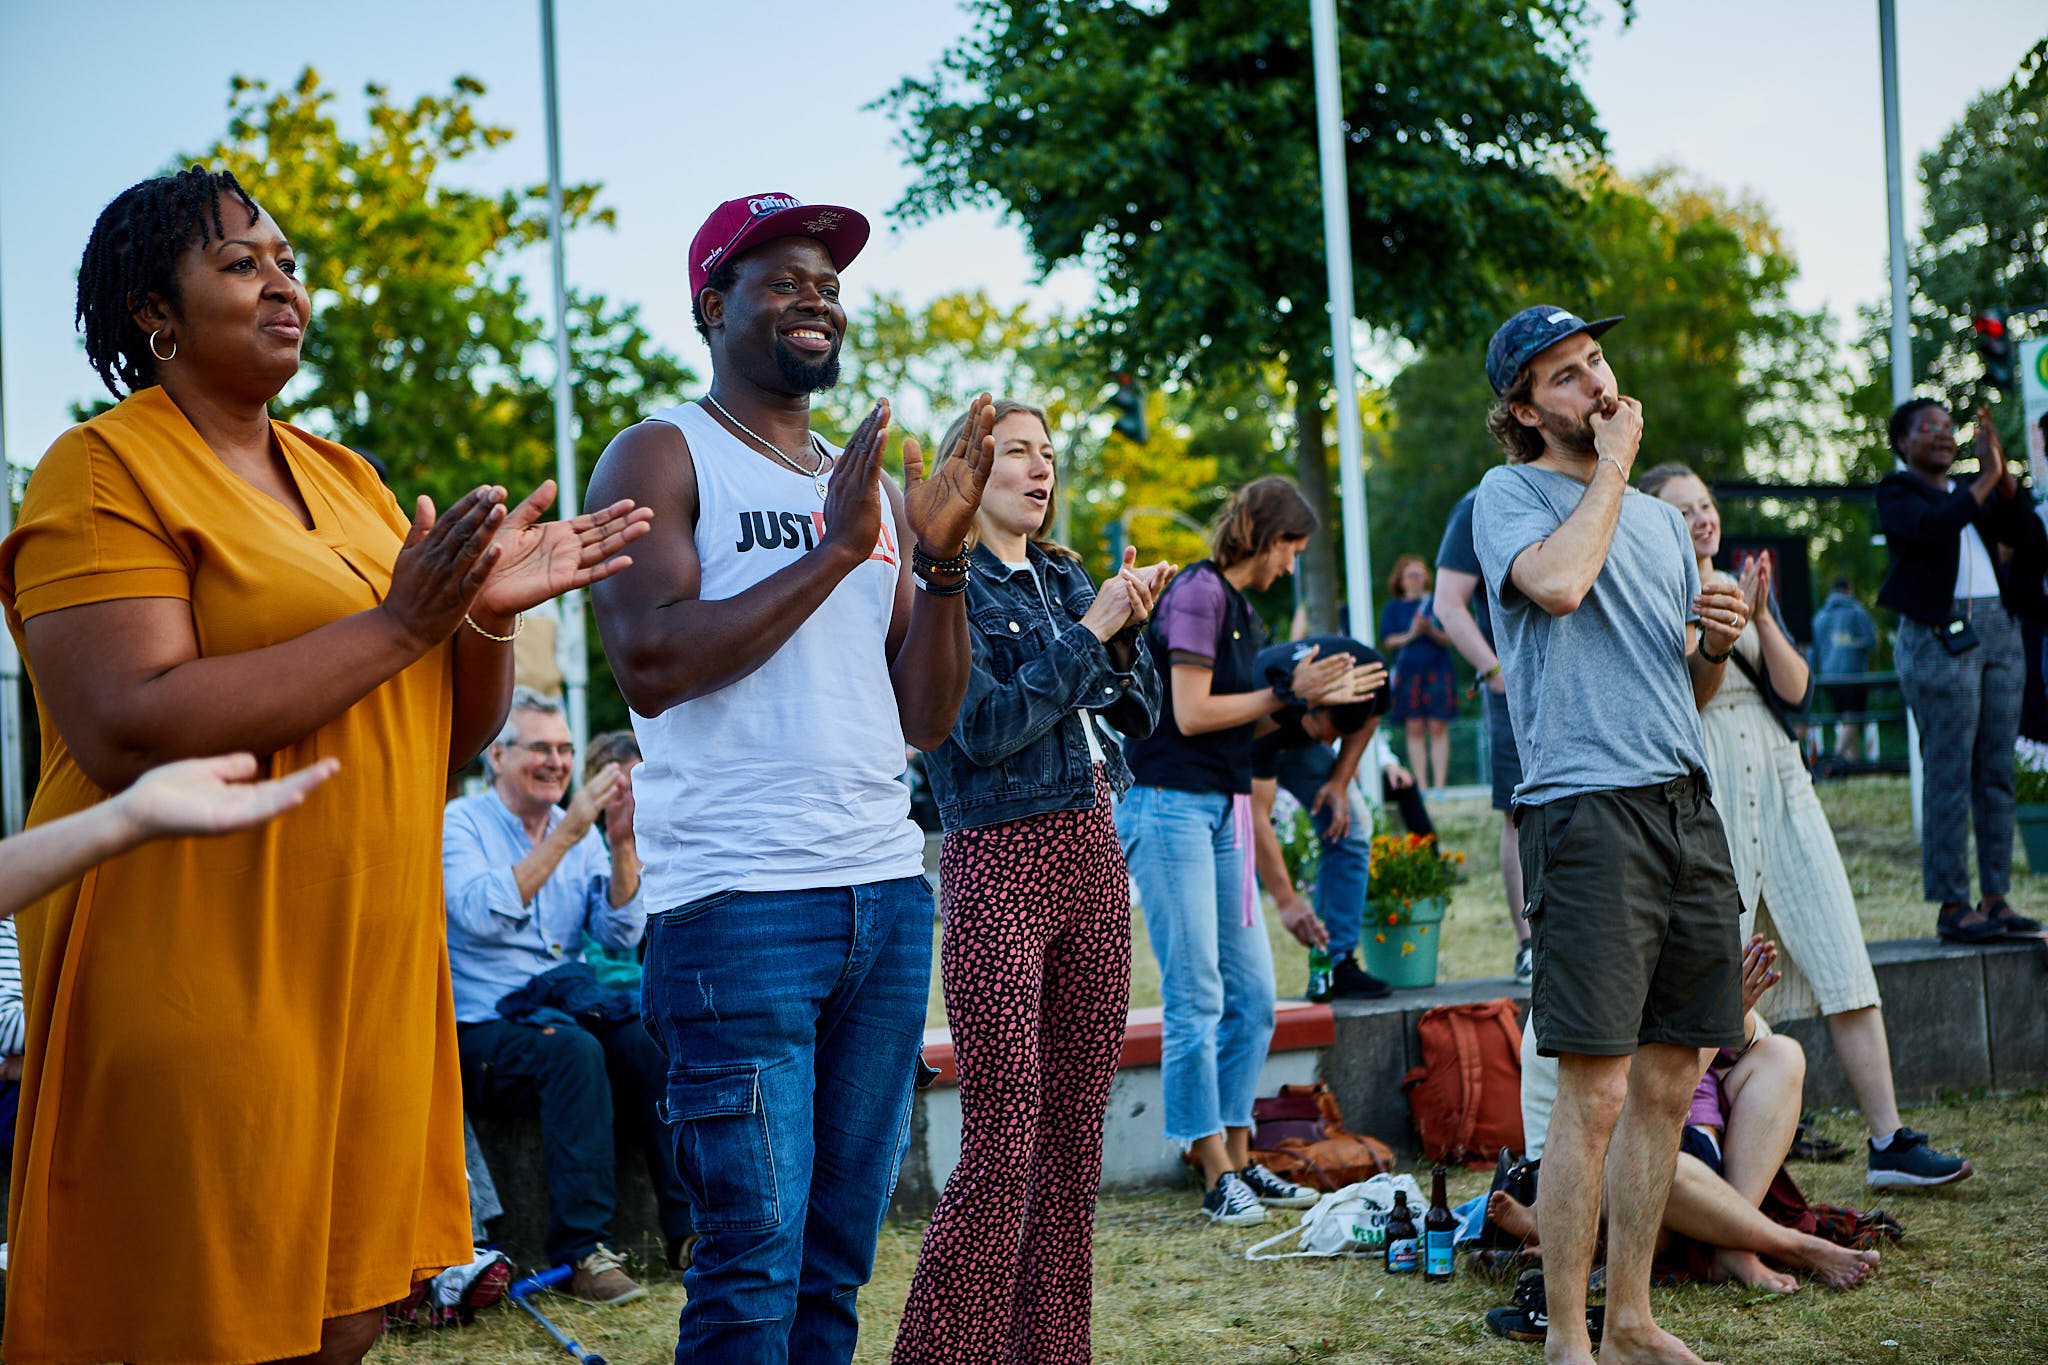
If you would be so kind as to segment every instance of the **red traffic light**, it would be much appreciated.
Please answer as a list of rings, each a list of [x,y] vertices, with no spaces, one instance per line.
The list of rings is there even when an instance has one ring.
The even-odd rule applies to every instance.
[[[2004,337],[2007,329],[2005,321],[1997,315],[1988,313],[1974,314],[1971,320],[1973,329],[1982,336],[1995,339]]]

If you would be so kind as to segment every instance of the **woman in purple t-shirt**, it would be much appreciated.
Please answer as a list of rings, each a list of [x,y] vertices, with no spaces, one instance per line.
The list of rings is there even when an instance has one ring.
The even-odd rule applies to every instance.
[[[1213,556],[1188,567],[1167,587],[1144,638],[1168,686],[1168,701],[1152,734],[1125,745],[1135,784],[1117,809],[1116,822],[1161,974],[1164,1135],[1189,1149],[1202,1169],[1206,1191],[1202,1210],[1217,1223],[1234,1225],[1264,1222],[1266,1206],[1308,1207],[1315,1192],[1280,1179],[1248,1157],[1251,1106],[1272,1035],[1275,991],[1271,954],[1252,876],[1251,798],[1253,734],[1286,703],[1258,678],[1255,659],[1268,636],[1243,593],[1268,587],[1290,569],[1318,522],[1292,482],[1273,475],[1240,489],[1225,508],[1213,537]],[[1298,665],[1291,683],[1296,694],[1317,703],[1354,700],[1350,656],[1311,657]]]

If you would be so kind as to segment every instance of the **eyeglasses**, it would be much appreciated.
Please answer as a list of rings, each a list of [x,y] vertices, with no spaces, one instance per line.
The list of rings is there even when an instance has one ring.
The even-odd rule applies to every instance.
[[[533,742],[507,744],[506,747],[525,751],[537,757],[555,756],[566,760],[574,758],[575,746],[573,742],[564,742],[554,743],[537,741]]]

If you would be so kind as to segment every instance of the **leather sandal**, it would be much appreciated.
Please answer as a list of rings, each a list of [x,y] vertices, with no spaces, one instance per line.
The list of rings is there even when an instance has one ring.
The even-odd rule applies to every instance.
[[[1944,905],[1937,919],[1937,934],[1942,940],[1965,945],[1979,945],[2004,938],[2007,932],[2002,922],[1992,918],[1984,918],[1973,924],[1962,924],[1961,919],[1970,912],[1966,905]]]
[[[1978,909],[2007,936],[2016,937],[2039,935],[2043,927],[2040,921],[2021,915],[2013,909],[2004,897],[1994,899],[1987,897],[1979,903]]]

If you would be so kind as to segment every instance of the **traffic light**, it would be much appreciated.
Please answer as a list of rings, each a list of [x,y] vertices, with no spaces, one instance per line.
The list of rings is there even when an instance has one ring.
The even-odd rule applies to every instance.
[[[1113,430],[1135,444],[1142,445],[1147,441],[1144,390],[1128,375],[1118,375],[1117,380],[1118,388],[1107,404],[1118,413]]]
[[[1974,314],[1971,321],[1975,336],[1975,349],[1983,363],[1985,380],[1989,386],[2009,391],[2014,387],[2015,378],[2013,346],[2005,310],[1997,309]]]

